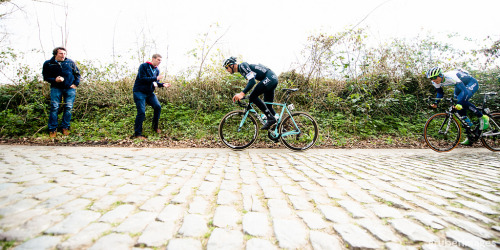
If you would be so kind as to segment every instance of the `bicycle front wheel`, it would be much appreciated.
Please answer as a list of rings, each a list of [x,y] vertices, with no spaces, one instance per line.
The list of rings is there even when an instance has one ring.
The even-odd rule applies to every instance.
[[[490,115],[489,128],[483,132],[481,139],[483,146],[492,151],[500,151],[500,113],[494,113]]]
[[[458,123],[455,117],[451,115],[444,113],[440,113],[434,115],[429,118],[425,125],[424,130],[424,136],[426,144],[433,150],[437,152],[448,152],[455,148],[458,144],[461,136],[461,128]]]
[[[279,125],[280,138],[282,143],[288,148],[292,150],[306,150],[314,145],[318,137],[318,127],[316,122],[312,116],[304,112],[295,112],[285,118]]]
[[[246,113],[243,111],[232,111],[225,115],[222,119],[219,125],[219,134],[220,138],[225,145],[233,149],[243,149],[248,147],[254,143],[258,135],[258,130],[256,118],[249,114],[243,122],[243,119]]]

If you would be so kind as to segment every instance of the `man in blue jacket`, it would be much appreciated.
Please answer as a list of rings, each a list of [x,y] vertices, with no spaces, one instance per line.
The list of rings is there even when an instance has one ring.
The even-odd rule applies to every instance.
[[[49,60],[45,61],[43,65],[42,73],[44,80],[50,83],[50,95],[51,99],[48,126],[49,135],[52,139],[56,137],[56,131],[58,127],[58,116],[59,104],[64,98],[64,109],[61,126],[63,135],[69,135],[71,117],[71,113],[76,95],[76,89],[80,82],[80,73],[75,63],[70,59],[66,58],[67,50],[63,47],[58,47],[53,50],[53,57]]]
[[[159,119],[161,112],[161,105],[153,91],[158,87],[170,87],[171,83],[162,83],[160,82],[165,76],[160,74],[158,67],[162,60],[161,54],[154,54],[151,61],[140,65],[133,89],[133,95],[137,110],[136,120],[135,118],[134,137],[141,139],[146,139],[142,134],[143,126],[143,122],[145,118],[146,103],[152,106],[154,111],[152,126],[153,130],[160,135],[161,131],[158,126]]]

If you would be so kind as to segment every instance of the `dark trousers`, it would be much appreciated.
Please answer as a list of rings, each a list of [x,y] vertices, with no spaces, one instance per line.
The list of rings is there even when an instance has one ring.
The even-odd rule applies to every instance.
[[[273,74],[270,74],[256,85],[253,90],[248,99],[257,106],[262,112],[266,113],[266,109],[270,111],[271,115],[275,116],[275,111],[270,103],[266,105],[264,102],[274,102],[274,99],[275,90],[278,84],[277,76]],[[264,101],[263,101],[258,97],[264,93]]]
[[[145,117],[146,104],[147,104],[153,107],[154,111],[152,126],[153,130],[158,129],[158,125],[159,119],[161,112],[161,105],[154,93],[147,94],[142,92],[133,92],[134,101],[137,109],[137,113],[135,121],[135,125],[134,129],[135,131],[134,135],[137,136],[142,135],[143,124]]]

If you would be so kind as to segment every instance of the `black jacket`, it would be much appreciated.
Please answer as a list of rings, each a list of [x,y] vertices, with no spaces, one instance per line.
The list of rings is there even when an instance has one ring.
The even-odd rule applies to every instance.
[[[159,87],[163,87],[163,83],[161,83],[157,81],[157,77],[158,77],[160,72],[158,68],[154,66],[147,62],[140,65],[133,89],[133,92],[142,92],[148,94],[150,94],[154,92],[155,88],[153,84],[155,82],[157,82],[158,86]]]
[[[42,73],[44,80],[50,83],[52,88],[69,89],[72,84],[78,86],[80,82],[80,74],[79,70],[76,65],[72,60],[67,58],[61,62],[57,62],[53,56],[51,59],[44,62],[43,67]],[[58,76],[62,76],[65,80],[62,82],[56,82],[55,80]]]

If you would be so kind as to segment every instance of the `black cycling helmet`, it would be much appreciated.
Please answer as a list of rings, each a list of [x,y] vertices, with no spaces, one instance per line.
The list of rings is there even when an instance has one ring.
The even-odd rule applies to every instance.
[[[236,64],[237,60],[237,58],[235,57],[231,57],[227,59],[226,59],[223,64],[223,67],[226,68],[231,65]]]

